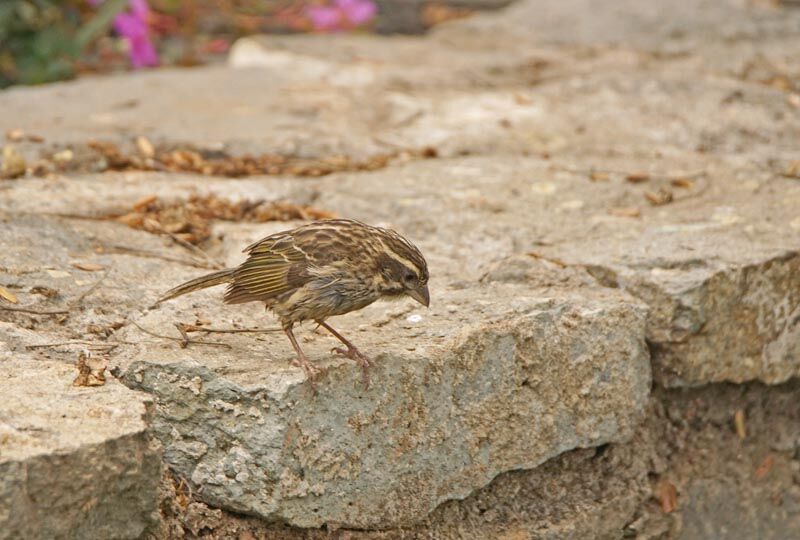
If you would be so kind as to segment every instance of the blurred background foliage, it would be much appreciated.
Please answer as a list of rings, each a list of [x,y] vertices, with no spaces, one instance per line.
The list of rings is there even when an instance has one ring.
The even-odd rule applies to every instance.
[[[243,35],[265,33],[366,31],[417,33],[446,20],[467,16],[472,12],[470,0],[129,0],[0,0],[0,88],[16,84],[37,84],[70,78],[80,74],[105,72],[158,65],[190,66],[210,62],[223,57],[233,40]]]
[[[46,0],[8,0],[0,4],[0,86],[5,86],[17,81],[25,83],[41,83],[70,76],[73,72],[70,59],[76,57],[79,52],[77,41],[77,30],[81,23],[81,14],[75,5]]]

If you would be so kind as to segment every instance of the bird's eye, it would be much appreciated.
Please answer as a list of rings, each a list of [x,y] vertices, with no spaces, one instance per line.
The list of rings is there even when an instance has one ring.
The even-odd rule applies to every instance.
[[[403,278],[406,283],[412,283],[416,281],[416,275],[410,272],[405,274]]]

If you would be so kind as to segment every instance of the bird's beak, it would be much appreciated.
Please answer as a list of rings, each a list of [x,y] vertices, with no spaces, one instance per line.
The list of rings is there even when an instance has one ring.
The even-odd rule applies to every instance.
[[[406,291],[406,294],[418,302],[428,308],[430,302],[430,298],[429,291],[427,285]]]

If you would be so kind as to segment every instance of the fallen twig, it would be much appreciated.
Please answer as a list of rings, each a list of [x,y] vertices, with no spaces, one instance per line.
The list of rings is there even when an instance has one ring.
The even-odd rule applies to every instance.
[[[629,171],[625,171],[610,169],[575,169],[556,165],[555,168],[565,172],[582,175],[590,176],[593,174],[609,174],[619,175],[625,177],[634,176],[638,178],[637,175],[642,173],[632,173]],[[684,173],[647,173],[647,177],[653,179],[664,179],[668,180],[679,179],[690,179],[704,176],[707,172],[706,168]]]
[[[120,253],[149,258],[154,258],[198,268],[211,269],[219,269],[219,267],[212,265],[207,262],[196,260],[188,260],[159,253],[120,245],[102,246],[111,253]]]
[[[101,283],[105,280],[108,275],[108,271],[106,271],[97,281],[77,297],[74,301],[69,304],[70,308],[74,308],[79,306],[83,301],[87,297],[94,292]]]
[[[25,313],[41,315],[56,315],[67,314],[70,312],[69,309],[48,310],[39,310],[30,308],[5,306],[0,305],[0,309],[8,311],[20,312]]]
[[[171,336],[161,335],[144,328],[134,321],[129,321],[141,331],[151,336],[163,339],[184,343],[184,338],[178,338]],[[227,348],[232,348],[230,344],[224,343],[188,339],[187,344],[199,344],[213,346],[219,346]]]
[[[83,340],[69,340],[67,341],[50,343],[40,344],[26,345],[26,349],[33,350],[31,349],[50,348],[69,345],[81,345],[89,347],[94,347],[111,349],[115,348],[124,343],[125,342],[102,342]]]
[[[157,344],[161,342],[153,341],[132,341],[122,340],[106,341],[70,340],[65,341],[41,344],[26,345],[26,349],[33,350],[33,349],[50,348],[73,345],[81,345],[85,347],[111,350],[121,345],[140,345],[144,343],[151,344]]]
[[[177,329],[181,335],[182,339],[180,343],[181,348],[185,348],[188,346],[190,339],[187,334],[181,323],[174,323],[174,325]]]
[[[199,247],[181,238],[177,235],[166,230],[164,228],[160,223],[153,221],[154,226],[157,226],[157,230],[162,234],[167,236],[176,243],[182,247],[195,254],[198,255],[208,262],[212,269],[222,269],[223,265],[214,259]]]
[[[282,330],[277,328],[269,329],[247,329],[225,328],[210,328],[192,325],[181,324],[185,332],[196,332],[219,333],[269,333],[282,332]]]
[[[58,315],[69,314],[74,309],[80,306],[84,299],[96,289],[108,275],[107,271],[104,275],[91,286],[82,293],[65,308],[63,309],[42,310],[25,307],[16,307],[0,305],[0,309],[17,312],[40,315]]]

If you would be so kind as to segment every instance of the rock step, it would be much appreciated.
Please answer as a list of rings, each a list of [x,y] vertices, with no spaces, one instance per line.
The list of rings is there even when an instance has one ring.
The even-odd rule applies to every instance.
[[[111,377],[103,387],[71,387],[71,381],[78,374],[74,367],[66,363],[36,359],[10,351],[9,343],[21,334],[0,322],[0,432],[0,539],[103,538],[138,539],[158,523],[158,488],[162,473],[162,452],[159,444],[153,440],[145,420],[152,402],[148,396],[128,389]]]

